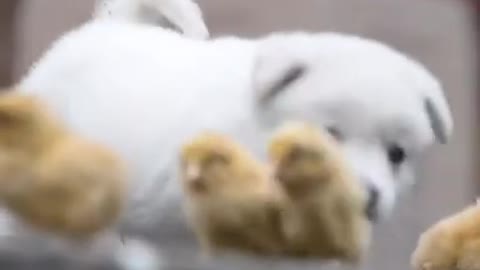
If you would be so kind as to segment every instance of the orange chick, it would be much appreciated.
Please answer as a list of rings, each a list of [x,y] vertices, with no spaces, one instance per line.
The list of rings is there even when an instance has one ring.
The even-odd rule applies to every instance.
[[[276,179],[283,188],[289,201],[282,217],[283,229],[290,254],[298,256],[337,260],[356,263],[361,259],[369,243],[370,237],[370,224],[365,213],[367,198],[362,188],[346,166],[336,142],[326,133],[322,132],[314,127],[303,123],[292,122],[286,124],[276,131],[271,139],[268,151],[270,159],[274,167]]]
[[[241,146],[227,137],[216,133],[206,132],[197,136],[183,146],[181,153],[181,171],[183,187],[186,195],[186,208],[190,223],[205,253],[211,255],[226,251],[239,251],[254,254],[270,255],[279,253],[283,246],[280,232],[278,206],[279,195],[266,168]]]
[[[474,205],[470,206],[465,209],[442,220],[433,225],[420,236],[417,246],[412,256],[411,261],[412,265],[415,270],[480,270],[480,201]]]
[[[85,239],[107,228],[116,221],[124,204],[125,194],[126,174],[122,164],[112,152],[98,144],[92,142],[70,132],[49,112],[44,104],[34,98],[13,92],[0,95],[0,201],[19,219],[37,228],[75,239]]]

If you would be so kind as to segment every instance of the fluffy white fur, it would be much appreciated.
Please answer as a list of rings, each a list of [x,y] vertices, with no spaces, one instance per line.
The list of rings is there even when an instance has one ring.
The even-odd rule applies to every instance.
[[[191,249],[193,238],[186,232],[180,207],[181,197],[175,176],[178,146],[188,137],[204,129],[213,129],[230,134],[262,155],[264,143],[273,127],[286,120],[299,119],[313,121],[320,126],[336,129],[350,164],[365,187],[378,192],[378,202],[375,206],[381,216],[388,215],[395,203],[397,195],[402,186],[413,181],[412,165],[419,154],[436,139],[443,140],[450,138],[453,126],[449,108],[438,81],[420,64],[375,41],[334,33],[277,33],[255,40],[228,37],[209,40],[190,39],[174,32],[151,26],[100,17],[63,36],[40,60],[19,84],[20,90],[43,98],[76,131],[112,147],[128,162],[131,175],[130,188],[131,200],[121,228],[128,235],[161,236],[149,239],[166,250],[186,250],[172,248],[184,244]],[[267,103],[258,102],[260,97],[267,96],[273,85],[295,66],[302,66],[305,72]],[[388,149],[397,146],[406,151],[406,160],[396,165],[388,161]]]

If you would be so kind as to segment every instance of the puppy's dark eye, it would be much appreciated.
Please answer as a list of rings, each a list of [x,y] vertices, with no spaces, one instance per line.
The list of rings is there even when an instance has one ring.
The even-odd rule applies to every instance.
[[[343,135],[341,131],[337,128],[333,126],[327,126],[327,128],[326,129],[329,134],[337,140],[340,141],[344,140],[343,139]]]
[[[388,158],[391,163],[395,165],[399,165],[404,162],[405,158],[406,160],[406,155],[405,150],[401,147],[397,145],[391,145],[388,149]]]

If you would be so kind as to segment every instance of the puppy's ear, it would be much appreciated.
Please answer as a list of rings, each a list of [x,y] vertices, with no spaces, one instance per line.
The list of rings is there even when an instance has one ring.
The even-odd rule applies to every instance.
[[[301,60],[296,58],[296,54],[290,51],[287,45],[275,44],[274,42],[264,41],[264,44],[260,45],[258,51],[255,61],[252,80],[256,98],[257,104],[261,106],[265,106],[269,104],[284,92],[288,91],[291,86],[300,81],[308,71],[306,63]]]
[[[431,95],[424,98],[423,102],[425,111],[431,126],[436,141],[442,144],[446,144],[449,140],[452,135],[453,129],[453,122],[451,113],[449,107],[445,98],[443,95]]]

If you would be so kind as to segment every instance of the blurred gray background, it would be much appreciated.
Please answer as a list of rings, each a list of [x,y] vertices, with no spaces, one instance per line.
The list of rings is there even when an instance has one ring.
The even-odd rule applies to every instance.
[[[199,0],[211,33],[215,36],[229,34],[245,36],[256,36],[274,31],[296,30],[337,31],[358,34],[380,40],[420,60],[442,81],[453,111],[456,126],[454,140],[447,146],[437,146],[428,154],[419,170],[418,182],[412,191],[404,196],[393,218],[376,228],[374,245],[366,269],[377,269],[400,270],[409,269],[409,257],[416,243],[419,233],[436,220],[457,210],[472,202],[480,188],[479,175],[480,125],[479,116],[480,88],[476,82],[480,76],[478,71],[480,26],[479,9],[466,0],[259,0],[252,1],[230,0]],[[63,32],[88,19],[94,0],[1,0],[0,5],[0,34],[2,38],[0,45],[0,84],[6,85],[19,79],[33,61]]]

